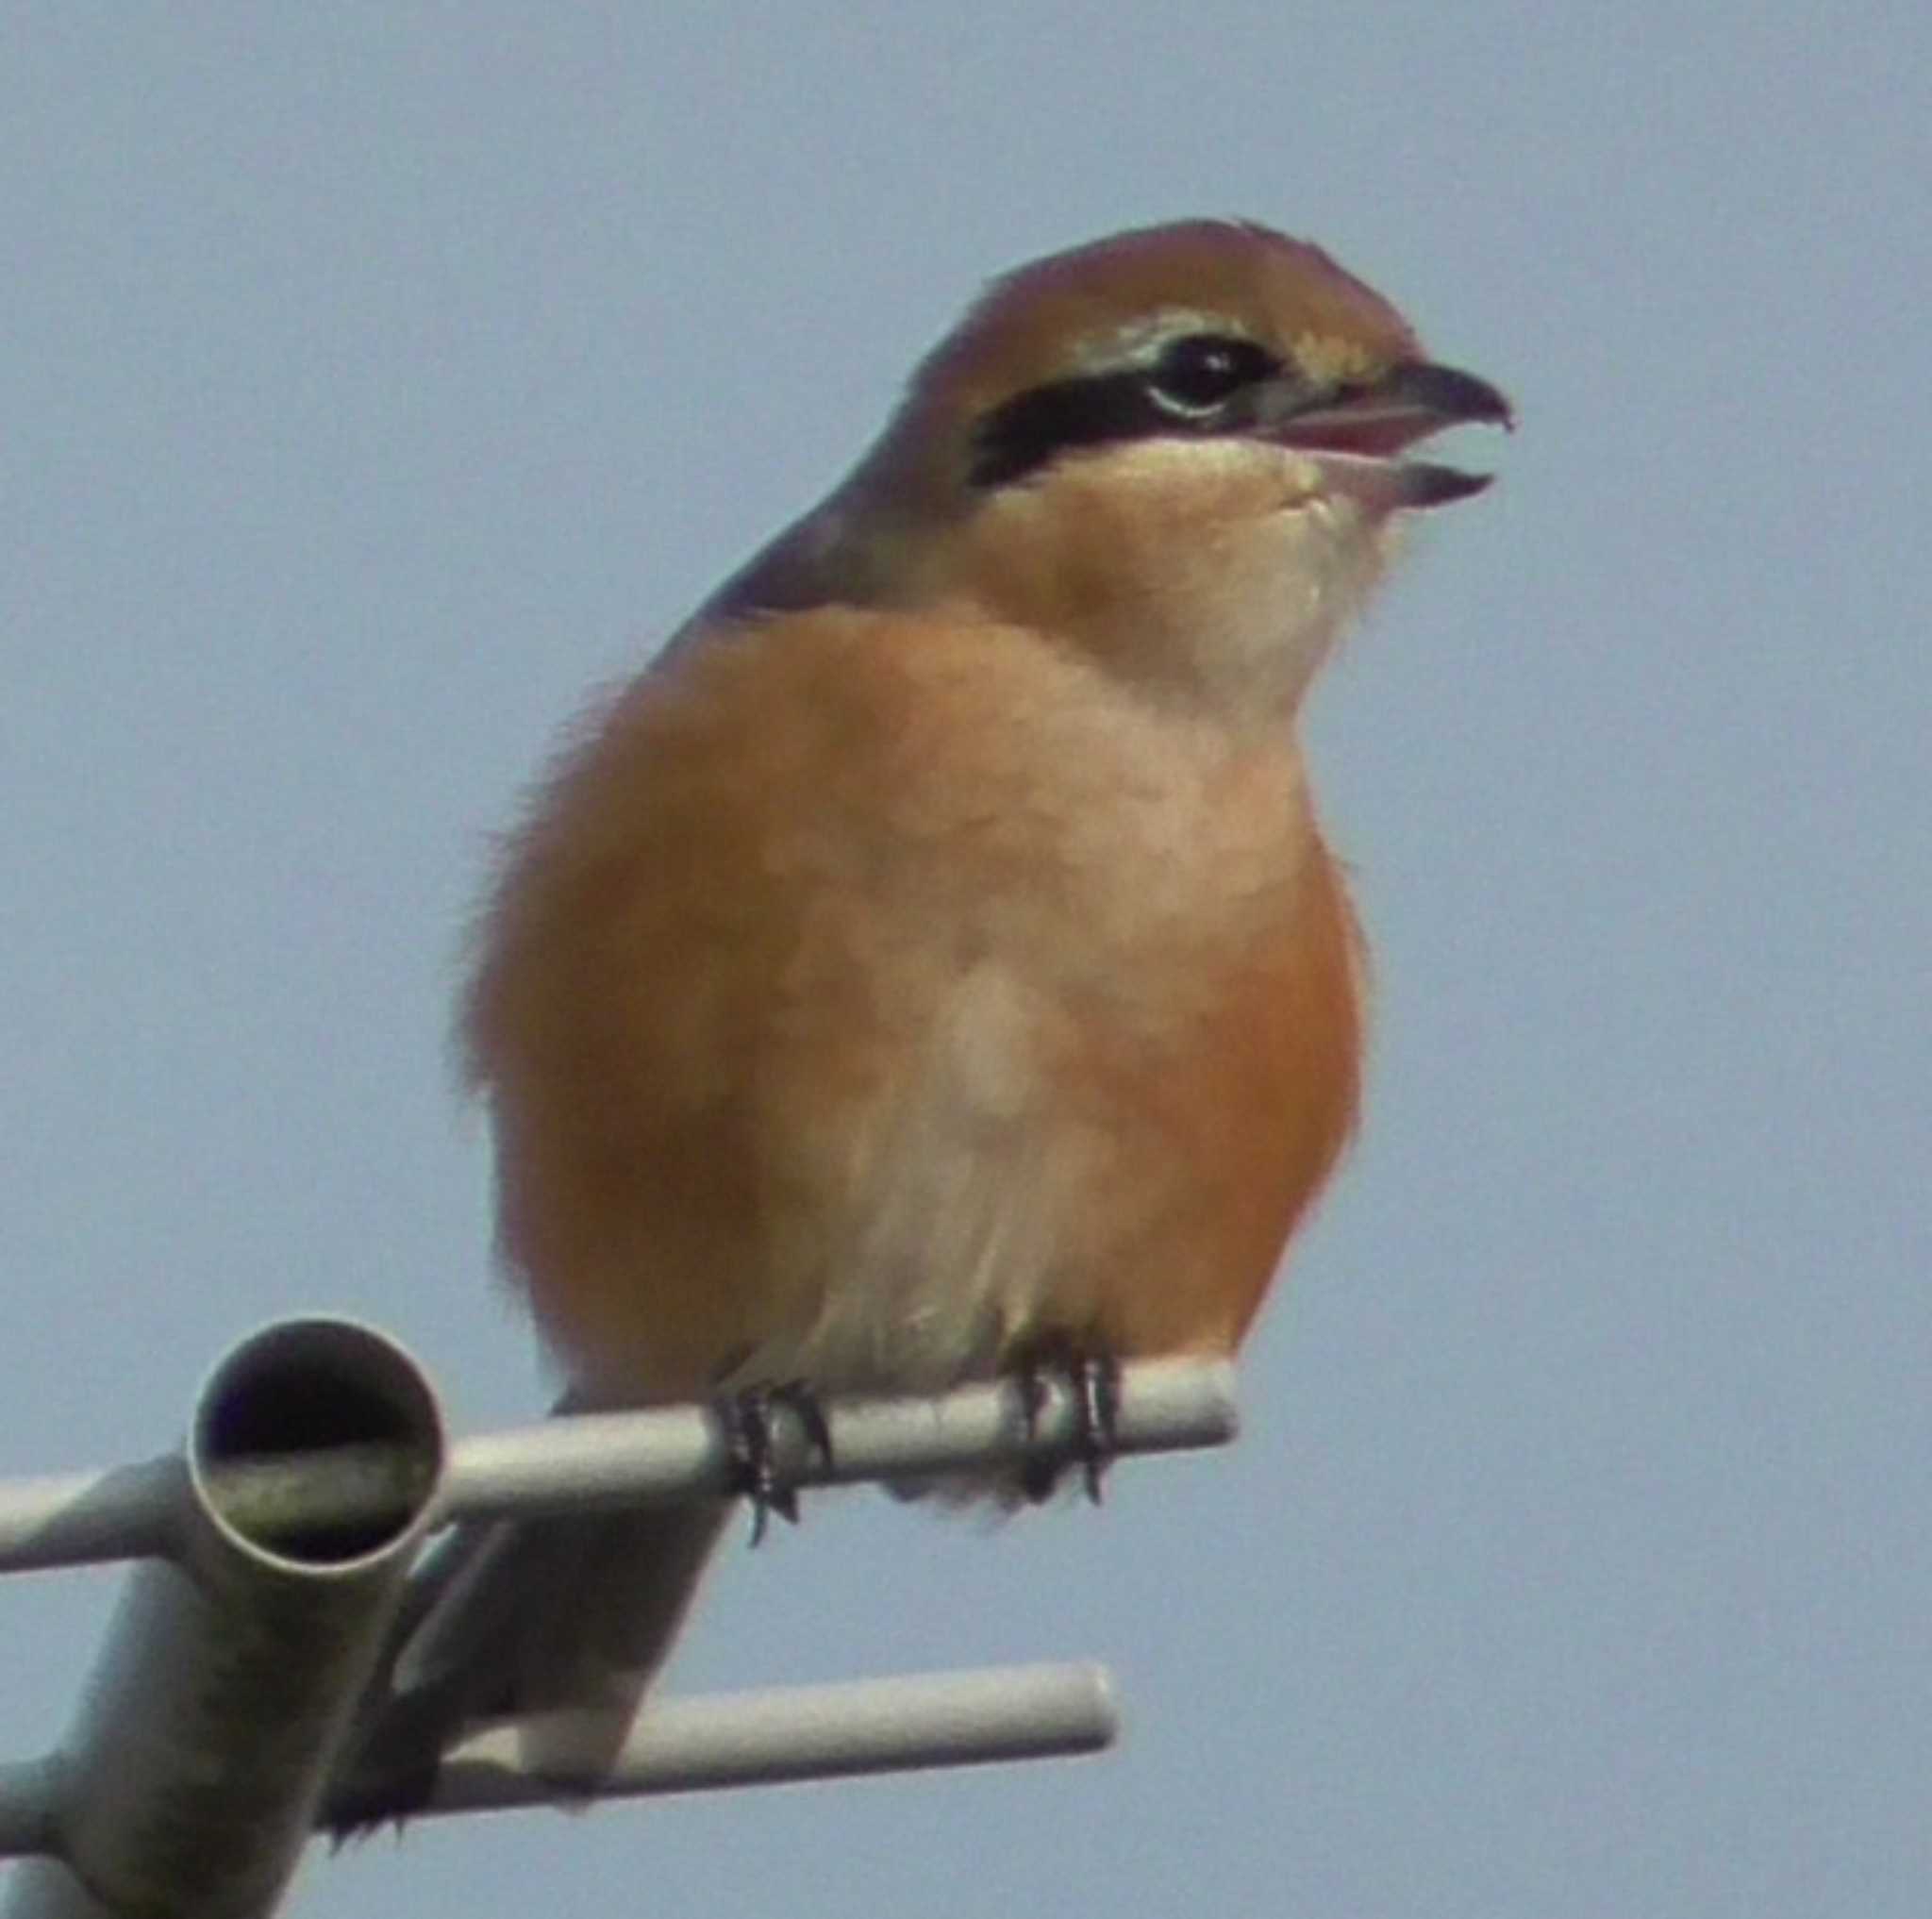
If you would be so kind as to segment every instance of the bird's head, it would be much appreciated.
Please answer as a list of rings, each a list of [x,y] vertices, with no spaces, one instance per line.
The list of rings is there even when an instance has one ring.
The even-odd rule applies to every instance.
[[[1292,706],[1335,637],[1385,566],[1396,519],[1479,492],[1488,477],[1406,456],[1431,434],[1465,423],[1510,424],[1509,403],[1488,382],[1429,360],[1399,312],[1316,247],[1252,224],[1193,221],[1132,231],[1028,264],[998,279],[916,370],[898,412],[852,477],[731,590],[739,608],[846,597],[871,605],[958,603],[1063,636],[1141,678],[1258,712]]]

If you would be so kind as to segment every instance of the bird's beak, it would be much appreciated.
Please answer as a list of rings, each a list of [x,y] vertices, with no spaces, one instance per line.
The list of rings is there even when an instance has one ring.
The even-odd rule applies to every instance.
[[[1479,377],[1444,365],[1415,360],[1399,364],[1373,382],[1342,390],[1309,403],[1303,389],[1299,405],[1265,426],[1266,436],[1278,444],[1312,455],[1329,487],[1380,511],[1429,508],[1474,495],[1489,486],[1491,476],[1428,462],[1404,460],[1399,457],[1410,446],[1456,425],[1479,424],[1513,428],[1513,410],[1502,392]]]

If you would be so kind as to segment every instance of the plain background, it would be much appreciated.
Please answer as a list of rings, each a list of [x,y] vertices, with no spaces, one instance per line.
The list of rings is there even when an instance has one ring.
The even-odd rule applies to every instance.
[[[143,1456],[171,1442],[206,1365],[261,1319],[314,1306],[373,1317],[427,1358],[465,1428],[525,1417],[549,1390],[489,1268],[488,1143],[450,1083],[446,1010],[488,846],[563,722],[860,450],[910,362],[991,272],[1125,224],[1237,212],[1318,238],[1408,309],[1437,351],[1507,385],[1523,411],[1491,495],[1438,518],[1316,702],[1313,749],[1375,944],[1380,1012],[1366,1133],[1244,1363],[1245,1439],[1231,1454],[1121,1470],[1111,1502],[985,1532],[858,1495],[815,1502],[806,1527],[727,1563],[674,1677],[679,1691],[1058,1655],[1110,1660],[1131,1715],[1123,1748],[1099,1761],[449,1824],[307,1866],[296,1914],[1024,1914],[1910,1915],[1932,1902],[1927,1149],[1932,1112],[1927,299],[1932,290],[1932,16],[1922,7],[1188,4],[774,7],[60,5],[0,15],[0,1263],[8,1327],[0,1456],[18,1474]],[[0,1662],[8,1756],[58,1738],[116,1586],[105,1574],[9,1582]]]

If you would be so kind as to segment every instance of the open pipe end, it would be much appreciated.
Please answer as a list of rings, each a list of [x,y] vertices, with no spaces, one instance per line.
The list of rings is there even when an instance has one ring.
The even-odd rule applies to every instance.
[[[277,1322],[244,1340],[217,1364],[199,1395],[187,1450],[191,1484],[207,1515],[239,1546],[284,1562],[317,1567],[343,1567],[391,1549],[402,1537],[422,1527],[441,1486],[448,1451],[440,1407],[424,1371],[401,1345],[355,1321],[319,1317]]]

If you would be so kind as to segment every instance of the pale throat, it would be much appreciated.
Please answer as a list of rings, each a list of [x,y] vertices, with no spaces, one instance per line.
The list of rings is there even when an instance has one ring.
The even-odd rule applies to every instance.
[[[1391,521],[1349,497],[1328,492],[1312,462],[1263,444],[1239,441],[1200,443],[1156,442],[1070,466],[1012,517],[1062,562],[1041,571],[1081,581],[1087,590],[1059,596],[1050,623],[1082,635],[1091,650],[1144,683],[1179,693],[1223,724],[1267,728],[1291,719],[1311,681],[1372,594],[1394,552]]]
[[[1315,501],[1242,528],[1240,534],[1190,554],[1140,595],[1135,623],[1143,629],[1133,649],[1140,659],[1167,662],[1168,677],[1190,692],[1212,715],[1229,724],[1273,727],[1292,718],[1313,679],[1364,608],[1385,571],[1391,553],[1383,528],[1368,523],[1352,505]]]

